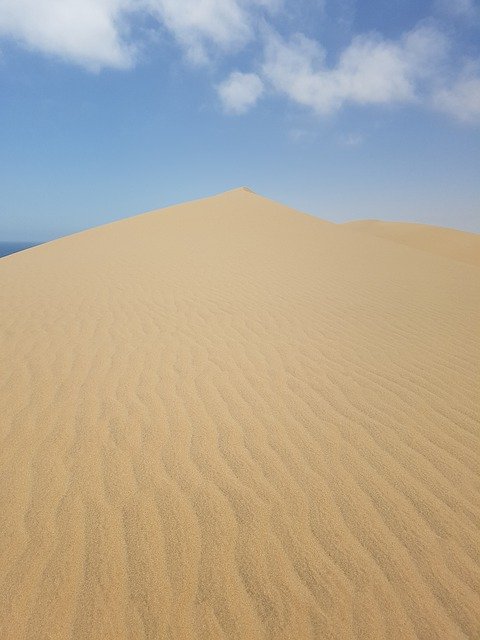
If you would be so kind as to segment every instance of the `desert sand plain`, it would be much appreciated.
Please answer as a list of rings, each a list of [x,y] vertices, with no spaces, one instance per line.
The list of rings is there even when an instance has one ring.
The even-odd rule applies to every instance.
[[[261,640],[458,640],[480,638],[480,510],[479,473],[480,253],[479,236],[432,228],[376,223],[337,225],[295,211],[241,188],[218,196],[133,217],[61,239],[0,260],[0,542],[0,639],[5,640]]]

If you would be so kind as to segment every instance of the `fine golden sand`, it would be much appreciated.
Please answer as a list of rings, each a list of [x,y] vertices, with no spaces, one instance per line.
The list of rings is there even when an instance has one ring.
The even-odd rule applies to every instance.
[[[382,238],[341,225],[323,222],[241,189],[215,197],[143,215],[80,233],[0,260],[0,520],[0,640],[217,640],[351,640],[476,639],[480,637],[479,478],[480,270],[453,231],[423,229],[420,248]]]
[[[480,267],[480,235],[447,228],[411,223],[388,222],[376,220],[361,220],[345,223],[351,229],[369,233],[373,235],[455,260],[475,265]]]

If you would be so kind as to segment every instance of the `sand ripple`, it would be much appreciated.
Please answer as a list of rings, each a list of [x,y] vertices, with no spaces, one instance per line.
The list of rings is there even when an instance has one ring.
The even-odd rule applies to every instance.
[[[220,196],[137,217],[53,242],[0,261],[0,437],[0,636],[1,640],[306,639],[472,639],[480,637],[479,347],[480,293],[478,267],[304,216],[243,189]]]

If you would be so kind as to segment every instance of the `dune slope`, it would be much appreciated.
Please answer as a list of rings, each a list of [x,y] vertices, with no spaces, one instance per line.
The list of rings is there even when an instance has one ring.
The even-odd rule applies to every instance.
[[[480,635],[479,484],[479,268],[409,248],[306,216],[242,189],[90,230],[0,260],[0,519],[0,636],[3,640],[244,639],[474,639]]]
[[[459,230],[416,223],[394,222],[375,220],[356,220],[344,224],[351,229],[367,233],[421,250],[480,267],[480,235]]]

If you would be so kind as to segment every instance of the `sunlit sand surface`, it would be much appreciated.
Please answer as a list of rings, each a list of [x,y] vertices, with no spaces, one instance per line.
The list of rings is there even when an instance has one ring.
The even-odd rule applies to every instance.
[[[480,638],[479,479],[480,271],[468,248],[462,252],[456,231],[425,231],[419,244],[321,221],[241,189],[215,197],[146,214],[58,240],[0,260],[0,540],[0,639],[5,640],[264,640],[447,640]]]

